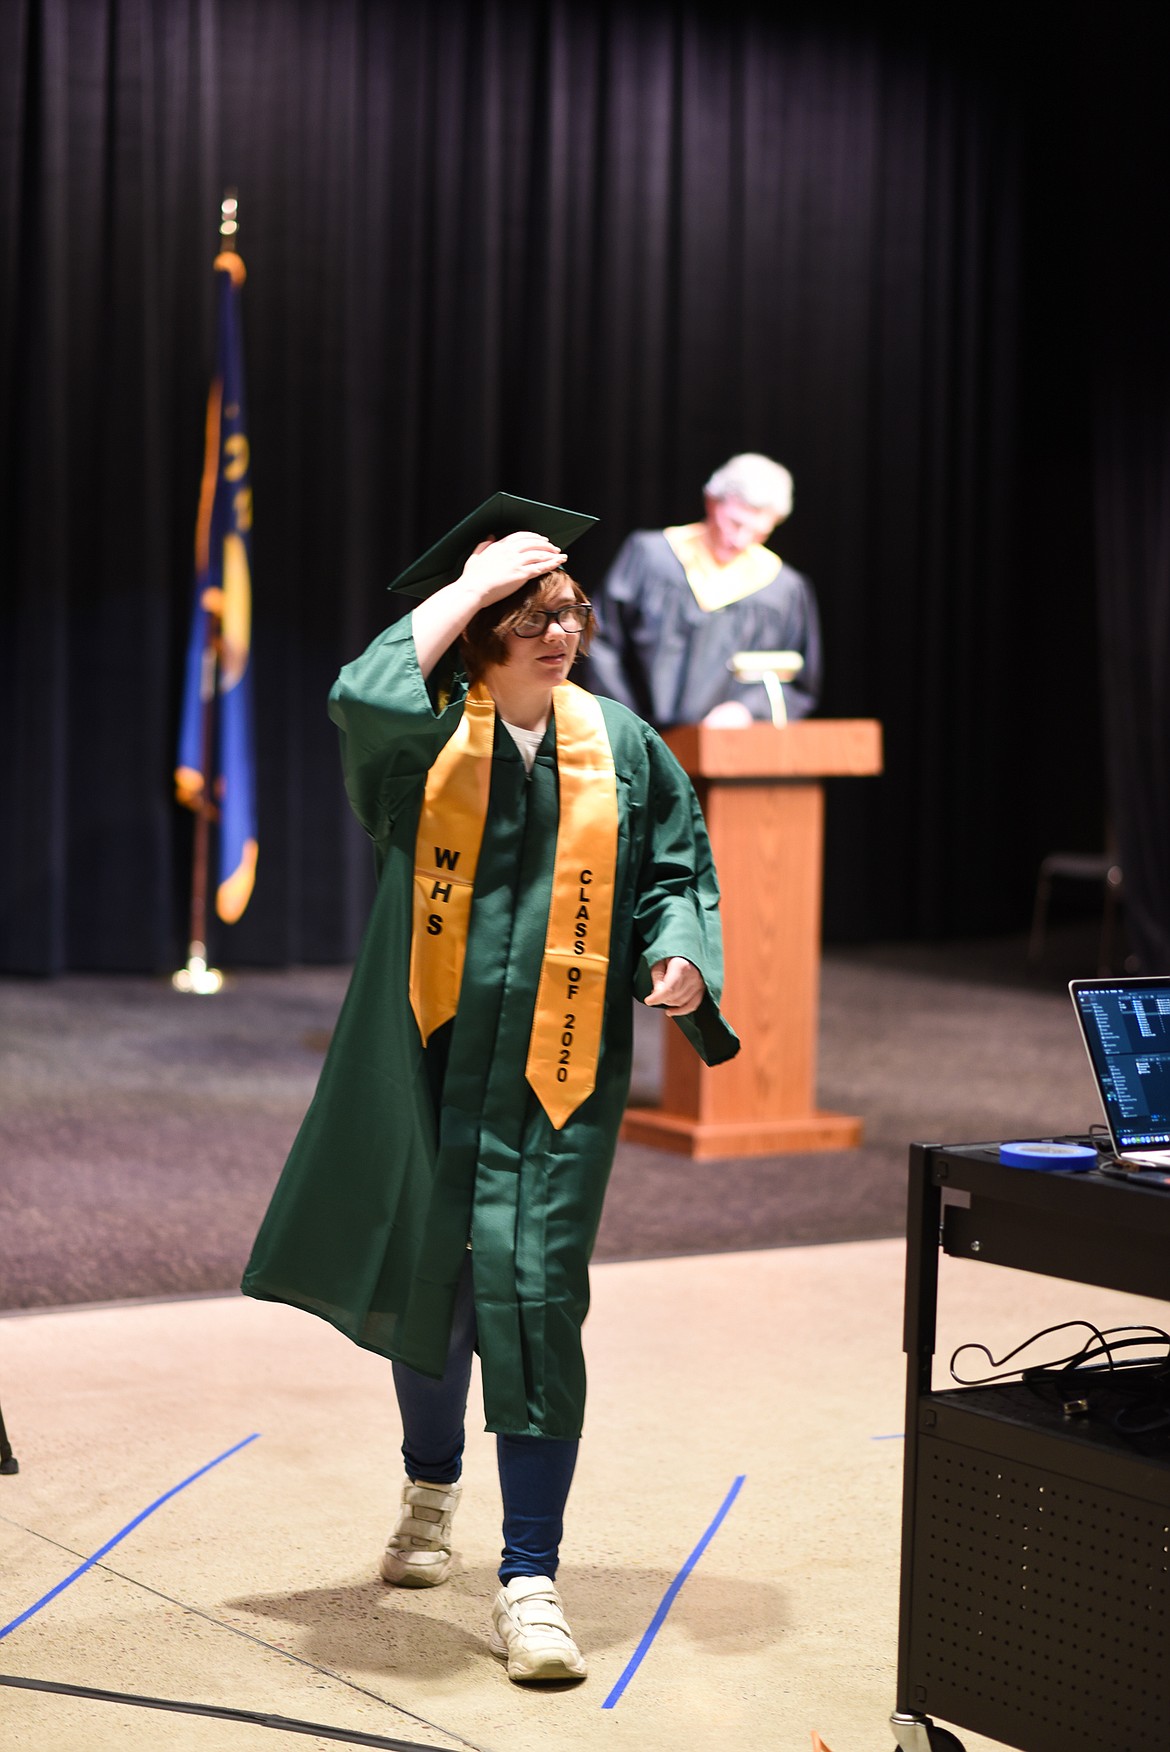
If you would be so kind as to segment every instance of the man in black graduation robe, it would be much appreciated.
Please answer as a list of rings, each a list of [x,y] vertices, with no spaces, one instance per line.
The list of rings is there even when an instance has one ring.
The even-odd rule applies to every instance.
[[[749,454],[730,459],[706,484],[706,519],[696,524],[633,532],[622,545],[594,602],[597,628],[582,679],[595,693],[621,702],[660,730],[679,724],[706,722],[729,725],[773,718],[764,684],[737,680],[728,665],[736,652],[796,652],[804,661],[796,678],[782,685],[788,718],[804,717],[817,706],[821,684],[821,641],[816,599],[810,581],[762,545],[791,509],[791,476],[771,459]]]

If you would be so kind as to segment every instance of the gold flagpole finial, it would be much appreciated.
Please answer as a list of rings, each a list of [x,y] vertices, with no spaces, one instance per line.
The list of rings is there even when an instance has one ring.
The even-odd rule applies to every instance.
[[[221,205],[221,213],[219,229],[221,251],[229,251],[238,253],[239,207],[237,190],[233,187],[226,190]]]
[[[239,203],[237,190],[233,187],[226,189],[221,204],[219,230],[219,249],[214,266],[218,269],[228,269],[235,285],[243,285],[245,277],[244,263],[239,253]]]

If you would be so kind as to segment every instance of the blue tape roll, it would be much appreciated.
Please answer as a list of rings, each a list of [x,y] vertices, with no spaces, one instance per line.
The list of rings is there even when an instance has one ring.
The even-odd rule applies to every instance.
[[[1089,1146],[1048,1141],[1002,1143],[999,1147],[999,1159],[1002,1164],[1028,1169],[1047,1171],[1082,1171],[1095,1167],[1097,1160],[1097,1151]]]

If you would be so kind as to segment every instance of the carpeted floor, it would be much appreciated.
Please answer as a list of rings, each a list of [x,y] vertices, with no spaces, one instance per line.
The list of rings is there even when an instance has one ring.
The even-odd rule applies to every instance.
[[[161,979],[73,976],[50,982],[0,980],[0,1309],[224,1291],[235,1287],[283,1158],[310,1097],[348,976],[342,968],[240,973],[217,998],[180,997]],[[652,1149],[619,1146],[596,1257],[626,1259],[892,1236],[902,1232],[905,1158],[908,1142],[1045,1135],[1081,1130],[1100,1117],[1063,982],[1094,970],[1094,934],[1073,928],[1055,935],[1042,970],[1029,970],[1021,941],[830,952],[824,961],[819,1085],[822,1106],[863,1116],[866,1142],[857,1151],[697,1163]],[[643,1101],[654,1097],[656,1038],[649,1025],[640,1032],[634,1094]]]

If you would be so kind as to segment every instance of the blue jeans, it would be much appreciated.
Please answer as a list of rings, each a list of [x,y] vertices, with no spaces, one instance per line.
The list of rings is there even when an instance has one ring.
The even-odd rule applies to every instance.
[[[577,1457],[578,1441],[516,1435],[497,1435],[497,1459],[503,1505],[503,1552],[498,1574],[503,1583],[517,1576],[556,1576],[563,1527],[563,1516]],[[437,1381],[395,1361],[392,1371],[405,1435],[402,1450],[406,1473],[413,1479],[442,1484],[455,1482],[461,1475],[467,1398],[477,1334],[470,1253],[457,1292],[447,1364],[442,1379]]]

